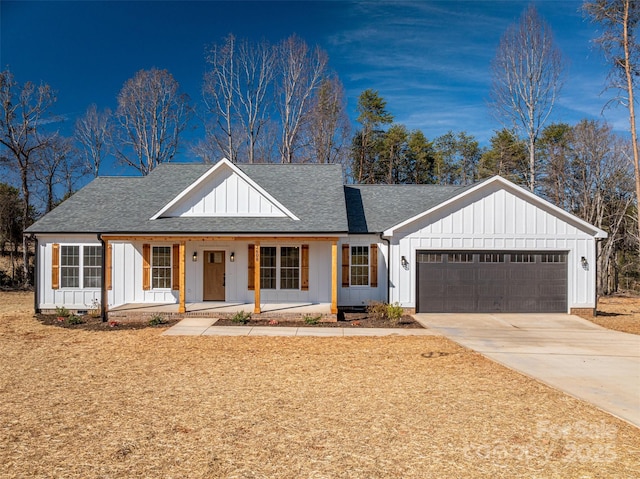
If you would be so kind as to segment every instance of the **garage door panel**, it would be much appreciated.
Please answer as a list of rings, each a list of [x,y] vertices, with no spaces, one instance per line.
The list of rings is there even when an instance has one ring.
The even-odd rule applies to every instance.
[[[540,253],[536,252],[524,252],[528,262],[523,262],[523,252],[485,252],[473,253],[462,251],[452,252],[441,257],[446,258],[473,258],[471,262],[420,262],[421,258],[439,257],[442,252],[432,251],[418,251],[417,276],[417,311],[422,312],[565,312],[567,308],[567,268],[565,252]],[[550,259],[557,262],[546,262]]]
[[[466,270],[455,267],[445,272],[443,276],[445,280],[449,282],[472,283],[476,281],[476,272],[472,270]]]
[[[486,269],[486,270],[479,272],[478,278],[483,281],[504,281],[509,279],[509,272],[503,269]]]

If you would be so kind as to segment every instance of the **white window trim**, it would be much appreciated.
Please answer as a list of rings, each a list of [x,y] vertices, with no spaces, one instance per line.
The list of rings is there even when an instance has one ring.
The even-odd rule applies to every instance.
[[[371,253],[369,244],[349,244],[349,286],[355,288],[370,288],[371,282]],[[352,266],[365,266],[363,265],[353,265],[352,262],[353,257],[352,248],[355,247],[362,248],[366,248],[367,256],[367,284],[357,285],[354,284],[352,278]]]
[[[260,289],[266,291],[301,291],[302,285],[302,244],[286,244],[282,245],[262,244],[260,248],[272,247],[276,248],[276,263],[275,267],[276,271],[276,276],[275,280],[276,288],[263,288],[260,284]],[[293,247],[298,248],[298,288],[287,288],[285,289],[281,288],[281,247]],[[262,258],[262,251],[260,251],[260,258]],[[260,267],[262,270],[262,262]]]
[[[95,287],[84,287],[85,280],[84,273],[84,247],[100,247],[102,255],[104,255],[101,244],[91,243],[60,243],[58,272],[59,290],[75,291],[84,290],[97,291],[101,291],[101,286]],[[71,287],[67,286],[62,286],[63,280],[63,269],[72,267],[62,265],[62,247],[79,247],[79,262],[78,266],[73,266],[73,268],[78,268],[79,285]],[[100,276],[102,280],[102,261],[100,267],[101,272]]]
[[[154,245],[149,245],[151,246],[149,262],[150,262],[150,272],[149,270],[150,278],[150,291],[172,291],[173,275],[173,245],[169,244],[156,244]],[[153,273],[154,267],[153,261],[154,257],[154,248],[159,248],[162,247],[169,247],[169,265],[168,267],[170,275],[169,276],[169,287],[167,288],[154,287],[154,277]],[[156,268],[167,268],[163,266],[161,266],[156,266]]]

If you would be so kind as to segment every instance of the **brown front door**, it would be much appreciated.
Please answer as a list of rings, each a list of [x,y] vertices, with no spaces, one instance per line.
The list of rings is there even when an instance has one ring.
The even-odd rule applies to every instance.
[[[203,301],[225,301],[225,251],[204,251],[203,286]]]

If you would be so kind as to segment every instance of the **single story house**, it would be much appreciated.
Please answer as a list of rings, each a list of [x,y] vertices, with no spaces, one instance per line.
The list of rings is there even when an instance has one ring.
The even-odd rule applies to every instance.
[[[162,164],[146,177],[98,177],[25,231],[36,240],[36,310],[52,310],[58,306],[80,311],[97,302],[103,306],[104,314],[125,305],[175,304],[179,313],[188,312],[190,304],[243,304],[259,314],[270,304],[325,305],[334,315],[340,307],[364,306],[371,301],[391,302],[418,312],[562,312],[593,311],[596,305],[596,242],[607,233],[498,176],[467,186],[415,185],[344,185],[341,165],[297,164],[234,164],[224,159],[215,164]]]

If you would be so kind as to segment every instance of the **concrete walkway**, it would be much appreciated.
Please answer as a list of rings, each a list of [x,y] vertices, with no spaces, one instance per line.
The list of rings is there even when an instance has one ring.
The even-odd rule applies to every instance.
[[[185,318],[162,334],[167,336],[186,335],[211,336],[267,336],[300,337],[304,336],[327,337],[372,336],[426,336],[439,334],[437,332],[426,329],[396,328],[394,329],[372,328],[312,327],[251,326],[215,326],[216,319],[210,318]]]
[[[603,410],[640,427],[640,336],[608,330],[576,316],[564,314],[423,314],[413,316],[423,325],[466,347],[474,350],[493,360],[594,405]]]

